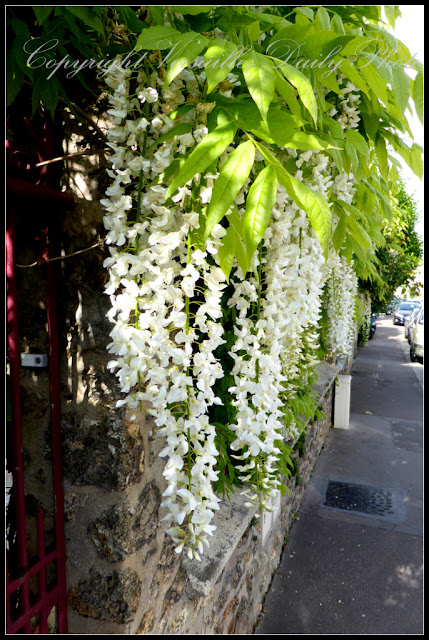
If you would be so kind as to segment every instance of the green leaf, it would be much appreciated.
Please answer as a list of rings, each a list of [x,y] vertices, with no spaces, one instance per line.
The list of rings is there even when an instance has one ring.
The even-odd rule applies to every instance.
[[[136,45],[137,50],[143,49],[144,50],[162,50],[173,46],[178,42],[179,42],[183,34],[173,28],[164,26],[154,26],[143,30],[137,40]]]
[[[287,80],[297,89],[300,99],[312,116],[314,123],[317,123],[317,112],[318,114],[317,104],[313,88],[308,78],[301,73],[298,69],[284,62],[278,61],[280,64],[279,68]]]
[[[283,77],[280,73],[277,73],[276,78],[276,90],[279,94],[286,102],[291,112],[297,117],[301,117],[301,109],[297,100],[295,92],[295,88],[287,81]]]
[[[35,14],[38,24],[41,26],[43,23],[49,16],[52,11],[53,7],[43,7],[33,6],[32,8]]]
[[[369,181],[362,177],[362,182],[376,197],[380,203],[384,214],[388,221],[392,223],[394,215],[392,207],[390,203],[384,194],[377,188],[372,185]]]
[[[168,62],[164,83],[164,87],[165,89],[180,72],[193,62],[205,47],[207,43],[207,39],[200,34],[192,32],[181,34],[181,38],[176,42],[174,48],[170,51],[171,58]]]
[[[85,25],[97,31],[104,36],[104,28],[103,24],[101,20],[95,13],[91,8],[83,6],[67,6],[66,9],[76,17],[80,19]]]
[[[424,103],[423,99],[424,95],[423,91],[423,73],[419,72],[416,76],[413,82],[413,87],[412,91],[413,95],[413,99],[417,115],[421,123],[424,124]]]
[[[423,175],[423,164],[421,152],[421,148],[419,145],[413,144],[410,151],[408,164],[412,170],[418,178],[422,179]]]
[[[341,256],[345,257],[348,263],[352,260],[353,254],[353,249],[352,242],[353,242],[350,236],[351,235],[346,235],[344,242],[344,246],[341,250]]]
[[[341,141],[344,137],[344,131],[340,123],[336,121],[333,117],[323,114],[322,118],[330,133],[333,137],[338,139]]]
[[[283,147],[287,147],[290,140],[292,139],[297,127],[296,123],[293,117],[283,110],[276,108],[275,109],[272,104],[268,112],[268,119],[267,121],[270,134],[275,143]]]
[[[265,56],[255,51],[244,56],[242,68],[245,80],[250,93],[255,102],[258,107],[264,121],[266,120],[269,107],[274,97],[276,82],[276,74],[274,70],[272,62]]]
[[[417,176],[421,179],[423,174],[423,165],[421,155],[422,150],[419,145],[413,144],[411,148],[408,148],[406,144],[400,139],[398,135],[394,135],[389,131],[385,131],[385,135],[392,144],[394,148]]]
[[[346,132],[346,138],[357,150],[365,159],[368,163],[370,159],[370,156],[368,144],[364,137],[357,131],[353,129],[348,129]]]
[[[400,17],[401,13],[399,9],[399,6],[394,6],[386,5],[388,6],[384,6],[384,10],[389,23],[393,30],[395,27],[395,22],[398,17]]]
[[[314,13],[312,9],[309,7],[301,6],[299,6],[295,8],[295,12],[302,15],[306,17],[310,20],[313,21],[314,17]]]
[[[335,13],[331,20],[331,22],[332,26],[336,33],[343,35],[345,35],[345,31],[343,23],[341,17],[337,14]]]
[[[380,77],[372,64],[366,63],[364,66],[358,67],[362,76],[365,80],[371,90],[380,101],[386,106],[388,105],[388,98],[386,88],[386,84],[384,80]]]
[[[144,23],[139,20],[135,12],[130,7],[124,6],[118,6],[114,7],[118,12],[119,18],[123,24],[127,26],[130,31],[136,34],[140,34],[144,27]]]
[[[379,168],[382,175],[386,178],[388,177],[389,167],[385,139],[381,136],[377,134],[375,144],[375,149]]]
[[[40,101],[43,105],[43,107],[49,111],[53,118],[58,101],[59,84],[57,78],[53,77],[47,82],[44,74],[40,69],[34,84],[32,100],[32,118],[40,106]]]
[[[277,180],[275,168],[271,166],[266,166],[259,174],[253,183],[250,189],[247,197],[246,208],[242,221],[243,232],[248,256],[252,255],[262,239],[268,226],[276,199],[277,191]]]
[[[307,133],[300,131],[295,131],[293,135],[284,146],[291,148],[303,150],[327,150],[332,146],[331,143],[324,140],[320,137],[315,134],[311,133]]]
[[[250,266],[244,241],[242,222],[237,210],[235,203],[227,216],[228,221],[234,229],[236,234],[235,247],[235,253],[237,261],[245,276]]]
[[[355,174],[358,171],[359,167],[359,160],[355,148],[350,142],[346,141],[345,144],[345,149],[347,157],[349,160]]]
[[[219,126],[206,136],[193,150],[185,161],[178,174],[173,180],[169,187],[165,199],[169,199],[179,188],[183,186],[197,174],[203,172],[218,158],[234,139],[236,128],[235,124],[229,122]]]
[[[149,6],[149,12],[150,16],[155,24],[159,26],[163,26],[164,22],[164,11],[162,6]]]
[[[180,13],[184,15],[198,15],[202,13],[208,13],[214,6],[175,6],[175,4],[172,8],[175,12]]]
[[[331,234],[331,212],[326,198],[315,192],[301,182],[291,177],[292,188],[295,194],[294,200],[305,212],[310,222],[321,245],[325,258],[327,259]]]
[[[224,39],[219,39],[211,43],[204,54],[205,62],[204,68],[207,79],[207,92],[210,93],[218,84],[224,80],[231,71],[235,64],[234,53],[238,49],[231,41]]]
[[[326,198],[312,190],[301,182],[292,177],[275,157],[267,148],[255,141],[254,142],[255,146],[264,157],[269,164],[275,168],[278,180],[286,190],[288,194],[300,208],[304,210],[310,222],[321,245],[325,257],[327,260],[331,233],[331,213]]]
[[[177,109],[169,115],[169,118],[174,121],[175,120],[179,117],[186,114],[187,113],[192,110],[196,108],[194,104],[185,104],[180,106]]]
[[[333,245],[336,252],[339,252],[343,244],[346,235],[347,227],[347,217],[342,211],[340,216],[333,235]]]
[[[266,123],[261,121],[257,127],[253,126],[250,128],[250,132],[263,140],[264,140],[270,144],[275,144],[275,142],[271,136],[270,132]]]
[[[274,25],[278,27],[283,26],[285,22],[289,22],[282,17],[262,12],[249,10],[245,12],[244,11],[243,15],[253,18],[255,20],[259,20],[266,23]]]
[[[7,83],[6,85],[7,89],[6,93],[7,97],[7,106],[11,105],[19,93],[21,89],[24,78],[24,74],[23,72],[12,58],[8,55],[6,63],[6,73]]]
[[[227,231],[225,235],[222,239],[222,243],[218,250],[219,264],[226,278],[227,282],[229,282],[229,276],[234,262],[235,252],[236,239],[236,235],[235,231],[233,227],[228,227]]]
[[[205,232],[205,238],[209,236],[215,224],[219,223],[229,209],[234,203],[235,199],[248,177],[254,162],[255,150],[253,143],[250,140],[239,145],[231,155],[221,169],[220,174],[215,183],[213,188],[212,195],[208,209]]]
[[[266,55],[273,57],[280,62],[291,57],[300,55],[301,47],[298,46],[298,43],[302,44],[308,41],[309,37],[314,35],[314,25],[308,25],[289,24],[278,29],[267,44]]]
[[[366,250],[372,250],[372,243],[370,238],[368,234],[358,222],[350,215],[347,219],[347,226],[353,238],[359,243],[360,247]]]
[[[329,30],[331,29],[331,24],[328,12],[326,10],[322,5],[317,10],[314,22],[318,29]]]
[[[349,60],[345,58],[341,58],[341,64],[340,68],[342,72],[356,87],[362,91],[369,97],[370,95],[370,90],[367,83],[354,65]]]
[[[240,100],[236,98],[228,98],[217,93],[214,93],[206,97],[208,101],[214,101],[228,113],[229,120],[234,119],[240,128],[246,130],[259,127],[262,123],[260,111],[252,99],[244,100]]]
[[[249,25],[247,25],[247,31],[249,36],[250,42],[254,42],[258,40],[259,37],[261,32],[260,27],[260,22],[259,20],[254,22]]]
[[[367,261],[367,257],[364,250],[362,248],[360,241],[356,239],[352,233],[346,236],[345,243],[346,247],[350,247],[355,255],[364,266]],[[355,266],[355,272],[356,270],[356,264]],[[360,275],[362,274],[357,274]]]
[[[319,83],[324,87],[334,92],[338,95],[341,93],[341,89],[338,83],[334,74],[322,68],[315,68],[314,72]]]
[[[409,76],[407,75],[402,67],[395,65],[392,70],[393,77],[392,80],[392,88],[396,103],[403,117],[410,95],[410,88],[411,82]]]

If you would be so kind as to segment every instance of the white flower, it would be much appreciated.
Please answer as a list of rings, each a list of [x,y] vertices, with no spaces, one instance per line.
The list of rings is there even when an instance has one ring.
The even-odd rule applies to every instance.
[[[155,88],[149,87],[145,88],[147,89],[142,89],[138,94],[139,101],[140,100],[143,104],[146,100],[149,103],[153,103],[158,101],[158,93]]]

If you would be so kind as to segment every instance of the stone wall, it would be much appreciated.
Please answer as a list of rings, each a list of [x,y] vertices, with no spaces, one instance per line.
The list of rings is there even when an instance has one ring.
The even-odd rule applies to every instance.
[[[143,413],[132,423],[128,410],[115,408],[119,395],[116,379],[106,368],[110,357],[106,350],[112,325],[105,318],[110,303],[103,291],[106,276],[103,261],[107,254],[103,246],[103,212],[99,201],[106,187],[105,170],[108,163],[101,146],[99,153],[66,160],[62,184],[75,197],[75,207],[63,213],[59,222],[59,239],[64,260],[58,263],[58,296],[62,360],[61,365],[63,459],[66,531],[67,579],[69,605],[69,632],[79,634],[251,634],[273,574],[279,562],[284,540],[298,510],[316,460],[331,424],[333,383],[337,373],[348,364],[320,364],[316,389],[325,415],[324,419],[308,426],[305,442],[300,440],[295,449],[296,474],[287,482],[291,495],[279,496],[272,512],[257,521],[239,493],[223,504],[214,521],[218,528],[201,562],[190,561],[177,555],[162,518],[165,514],[160,505],[166,484],[162,474],[164,463],[159,454],[164,442],[154,437],[151,421]],[[47,429],[48,397],[42,372],[36,379],[24,373],[24,393],[28,401],[27,414],[40,421],[40,433],[29,447],[35,449],[30,482],[43,499],[43,491],[36,489],[49,474],[49,453],[40,444]],[[79,152],[86,149],[88,132],[70,115],[64,124],[68,133],[64,141],[64,153]],[[24,335],[23,349],[44,340],[44,325],[41,319],[39,333]],[[31,327],[37,319],[39,307],[35,297]]]
[[[171,539],[164,534],[160,521],[159,505],[162,483],[154,478],[154,467],[161,467],[154,457],[157,446],[149,439],[145,442],[152,462],[139,479],[118,490],[93,486],[73,487],[76,497],[75,514],[68,525],[70,631],[78,633],[156,634],[251,634],[273,574],[279,562],[284,540],[298,512],[312,470],[331,425],[332,401],[332,384],[338,371],[336,366],[323,364],[323,389],[321,403],[325,416],[323,420],[309,425],[305,439],[295,451],[297,474],[287,482],[291,495],[280,496],[273,512],[258,520],[244,504],[245,498],[238,494],[223,504],[214,521],[218,528],[209,548],[199,563],[176,555]]]

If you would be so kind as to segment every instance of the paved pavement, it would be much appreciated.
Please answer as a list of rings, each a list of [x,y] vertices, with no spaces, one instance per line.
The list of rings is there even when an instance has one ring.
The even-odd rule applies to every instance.
[[[332,428],[314,469],[312,479],[284,549],[280,565],[272,581],[255,634],[309,634],[356,634],[423,635],[423,365],[411,362],[402,327],[394,326],[390,316],[379,316],[375,337],[359,350],[352,370],[350,419],[349,430]]]

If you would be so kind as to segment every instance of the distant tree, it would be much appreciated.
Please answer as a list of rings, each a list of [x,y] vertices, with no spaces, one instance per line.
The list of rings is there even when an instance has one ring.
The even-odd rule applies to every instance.
[[[417,204],[413,197],[407,193],[404,181],[400,180],[398,184],[398,188],[395,199],[394,214],[393,220],[384,227],[383,234],[386,241],[384,246],[377,249],[376,254],[379,264],[379,273],[383,283],[366,281],[361,283],[361,288],[369,291],[373,302],[373,311],[378,312],[392,299],[397,288],[401,287],[406,290],[412,284],[417,268],[422,264],[423,252],[423,242],[416,231],[415,227],[420,215]],[[418,288],[414,287],[414,293],[418,295]]]

